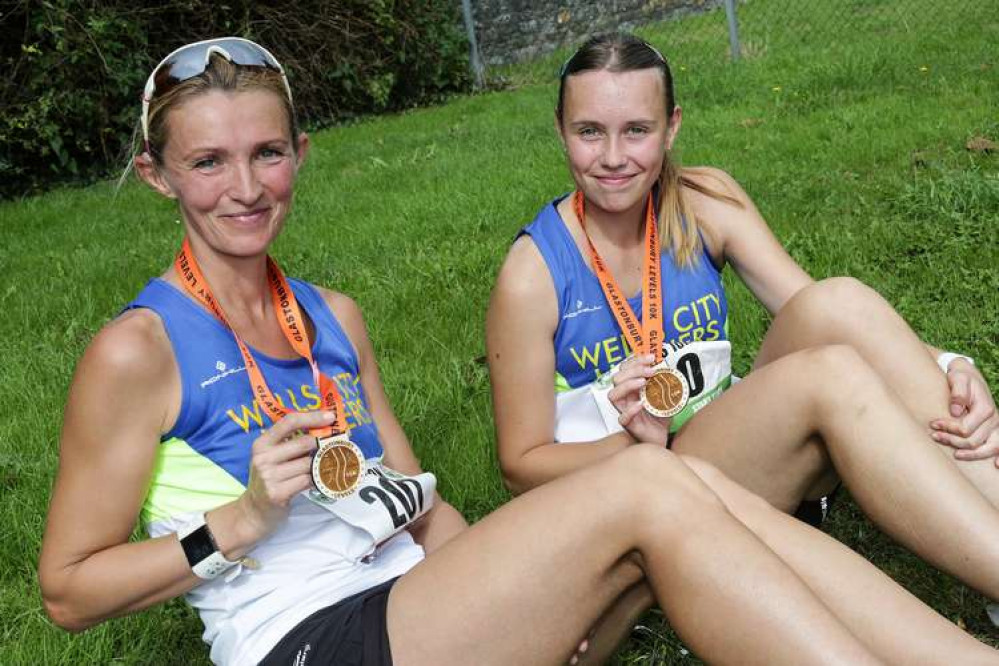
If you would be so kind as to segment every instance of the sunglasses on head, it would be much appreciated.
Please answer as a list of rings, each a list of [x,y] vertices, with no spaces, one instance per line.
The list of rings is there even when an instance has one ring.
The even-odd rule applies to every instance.
[[[283,68],[270,52],[261,46],[249,40],[236,37],[226,37],[201,41],[185,45],[177,49],[164,58],[156,67],[147,80],[142,99],[142,115],[141,120],[144,140],[147,150],[149,142],[149,106],[155,94],[162,94],[183,82],[206,72],[212,54],[218,54],[234,64],[242,66],[267,68],[277,72],[281,75],[289,101],[292,101],[291,89]]]

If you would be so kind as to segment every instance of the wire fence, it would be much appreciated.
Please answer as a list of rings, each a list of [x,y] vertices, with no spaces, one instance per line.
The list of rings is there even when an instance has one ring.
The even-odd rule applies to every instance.
[[[615,29],[641,31],[649,22],[657,22],[656,35],[666,35],[666,48],[671,61],[692,64],[722,64],[793,52],[800,55],[801,46],[829,49],[848,48],[852,39],[881,34],[887,38],[901,30],[933,38],[935,24],[942,14],[966,16],[971,30],[999,17],[999,0],[644,0],[563,0],[556,2],[540,1],[526,4],[517,0],[463,0],[463,16],[473,47],[472,59],[477,80],[482,80],[483,63],[508,63],[523,59],[526,52],[531,58],[577,44],[589,34]],[[534,46],[525,49],[522,45],[534,41]],[[495,37],[498,31],[504,32],[502,39]]]
[[[899,30],[926,34],[930,38],[939,14],[961,12],[984,19],[999,17],[999,0],[829,0],[726,0],[699,15],[687,15],[666,22],[672,56],[696,62],[711,61],[734,61],[766,55],[780,55],[775,49],[791,49],[807,44],[822,48],[846,47],[854,37],[880,33],[887,36]]]

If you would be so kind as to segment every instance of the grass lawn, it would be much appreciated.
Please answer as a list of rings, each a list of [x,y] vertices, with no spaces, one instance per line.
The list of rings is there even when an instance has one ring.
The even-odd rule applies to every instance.
[[[673,57],[684,124],[678,141],[683,163],[721,166],[740,180],[791,253],[814,277],[853,274],[880,290],[928,342],[974,356],[993,387],[999,386],[999,155],[967,151],[968,140],[983,135],[999,142],[999,8],[993,0],[945,10],[919,23],[895,21],[876,0],[841,0],[868,19],[860,27],[809,40],[776,29],[766,12],[787,3],[756,0],[739,8],[748,57],[735,66],[716,56],[696,57],[697,35],[724,40],[724,25],[718,14],[642,29],[642,33]],[[274,253],[287,273],[352,294],[364,309],[393,405],[423,462],[439,476],[441,492],[473,521],[506,500],[495,460],[482,329],[492,279],[516,231],[549,199],[572,188],[552,127],[555,72],[564,52],[537,63],[505,70],[509,89],[454,99],[445,105],[317,133],[299,187],[295,210]],[[0,205],[0,303],[5,314],[0,320],[0,526],[0,664],[206,664],[198,619],[179,601],[72,636],[51,626],[41,609],[35,570],[49,492],[55,471],[62,405],[76,360],[93,334],[153,276],[165,270],[182,237],[173,206],[132,182],[115,197],[109,182]],[[847,498],[842,498],[827,528],[949,618],[995,644],[982,597],[922,564],[878,533]],[[736,370],[745,374],[768,323],[764,310],[727,274]],[[651,613],[618,658],[620,664],[691,663],[659,615]]]

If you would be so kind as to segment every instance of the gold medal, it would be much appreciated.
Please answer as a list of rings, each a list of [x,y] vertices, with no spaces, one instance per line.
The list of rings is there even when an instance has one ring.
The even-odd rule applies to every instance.
[[[647,381],[640,393],[641,401],[647,412],[659,417],[671,417],[680,412],[688,402],[689,388],[686,380],[682,373],[670,367],[659,367]]]
[[[312,480],[318,491],[330,499],[341,499],[350,495],[358,486],[363,478],[366,468],[365,456],[356,445],[344,436],[341,435],[318,439],[319,448],[313,459],[312,466]]]

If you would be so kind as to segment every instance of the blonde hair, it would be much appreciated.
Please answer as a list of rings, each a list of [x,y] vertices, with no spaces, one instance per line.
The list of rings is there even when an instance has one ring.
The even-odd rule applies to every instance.
[[[605,70],[612,72],[623,72],[655,68],[661,73],[664,86],[666,118],[671,118],[676,107],[672,75],[667,62],[660,52],[642,39],[627,33],[608,33],[590,37],[561,68],[556,114],[560,126],[563,120],[566,82],[569,76],[586,71]],[[697,192],[741,206],[740,202],[732,196],[709,188],[694,180],[689,170],[682,169],[666,152],[657,184],[661,244],[670,247],[678,264],[682,266],[693,265],[698,261],[703,247],[698,221],[688,200],[683,194],[683,188],[687,187]]]

